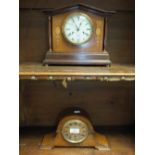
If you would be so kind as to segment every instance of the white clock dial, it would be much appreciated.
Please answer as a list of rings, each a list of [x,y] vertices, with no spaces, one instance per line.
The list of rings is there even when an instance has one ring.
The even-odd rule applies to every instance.
[[[70,15],[66,18],[66,19],[63,26],[63,33],[65,38],[71,43],[76,45],[80,45],[85,43],[89,41],[89,40],[92,36],[93,32],[93,27],[91,19],[85,14],[81,13],[74,13]]]

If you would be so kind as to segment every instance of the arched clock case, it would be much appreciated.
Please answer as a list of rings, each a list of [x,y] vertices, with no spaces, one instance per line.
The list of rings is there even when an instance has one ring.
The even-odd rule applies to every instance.
[[[87,113],[82,111],[83,110],[72,110],[72,112],[62,117],[59,122],[57,128],[56,133],[51,133],[46,135],[43,140],[42,143],[41,148],[46,149],[51,149],[57,147],[79,147],[83,148],[86,147],[95,148],[99,150],[109,150],[109,147],[108,142],[105,136],[96,132],[95,131],[91,121],[90,118]]]

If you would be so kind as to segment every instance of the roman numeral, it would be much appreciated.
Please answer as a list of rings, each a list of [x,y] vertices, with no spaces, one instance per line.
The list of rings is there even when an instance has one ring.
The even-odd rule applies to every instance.
[[[73,33],[70,33],[72,32],[68,33],[68,37],[69,36]]]
[[[85,32],[82,33],[88,36],[89,34]]]

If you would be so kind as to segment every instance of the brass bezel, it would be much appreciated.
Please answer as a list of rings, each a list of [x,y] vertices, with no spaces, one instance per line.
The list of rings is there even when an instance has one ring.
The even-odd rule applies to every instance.
[[[88,126],[85,122],[84,122],[78,119],[73,119],[69,120],[63,125],[61,133],[63,137],[67,142],[74,143],[79,143],[83,141],[88,137],[88,131],[89,133],[88,129],[89,131]],[[63,131],[64,127],[71,123],[75,123],[75,122],[83,124],[87,129],[86,132],[87,130],[86,135],[86,136],[81,139],[77,141],[78,140],[74,141],[76,140],[71,140],[64,135]]]
[[[73,13],[72,13],[66,17],[63,23],[62,28],[62,33],[64,37],[67,41],[73,45],[78,45],[76,46],[82,45],[86,43],[92,38],[94,31],[94,25],[92,19],[86,14],[82,12],[75,12]],[[74,43],[69,40],[65,34],[65,29],[64,31],[65,24],[68,20],[70,18],[73,16],[77,16],[75,15],[81,15],[86,17],[89,22],[91,26],[92,32],[90,36],[87,40],[82,43]]]

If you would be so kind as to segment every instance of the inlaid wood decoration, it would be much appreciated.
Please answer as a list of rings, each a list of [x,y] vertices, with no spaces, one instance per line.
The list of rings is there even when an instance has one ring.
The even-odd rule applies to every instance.
[[[41,145],[42,150],[43,149],[51,149],[55,147],[82,147],[82,148],[86,147],[95,148],[99,150],[109,150],[109,148],[107,140],[105,136],[96,132],[95,131],[91,122],[90,119],[89,115],[83,110],[78,108],[70,108],[63,111],[63,113],[59,116],[61,116],[57,129],[56,134],[54,133],[46,134]]]
[[[105,11],[85,5],[81,4],[77,4],[75,5],[69,6],[52,10],[48,10],[44,11],[48,16],[49,30],[49,49],[47,53],[43,62],[44,65],[53,65],[51,64],[63,65],[110,65],[111,63],[109,56],[109,54],[106,50],[106,41],[107,33],[106,35],[107,27],[107,17],[115,12],[109,11]]]

